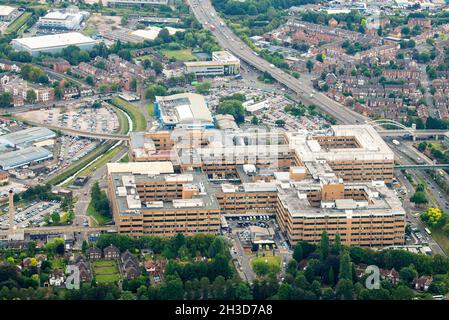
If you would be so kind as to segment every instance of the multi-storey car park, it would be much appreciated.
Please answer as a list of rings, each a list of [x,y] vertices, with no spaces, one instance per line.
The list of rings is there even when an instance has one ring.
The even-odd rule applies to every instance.
[[[350,245],[371,246],[383,246],[403,244],[405,228],[405,212],[395,193],[385,185],[391,181],[394,163],[392,152],[371,126],[334,126],[327,132],[314,133],[305,131],[292,134],[284,134],[280,132],[227,132],[221,140],[211,131],[190,131],[182,136],[175,133],[161,132],[146,133],[132,136],[130,152],[134,160],[147,161],[124,164],[110,164],[108,168],[109,190],[115,220],[119,227],[120,232],[137,236],[145,234],[171,235],[177,232],[193,233],[198,232],[219,233],[220,217],[230,216],[266,214],[275,216],[282,232],[292,245],[298,241],[319,242],[322,231],[326,230],[332,240],[338,232],[343,243]],[[159,156],[163,154],[167,156],[164,162]]]

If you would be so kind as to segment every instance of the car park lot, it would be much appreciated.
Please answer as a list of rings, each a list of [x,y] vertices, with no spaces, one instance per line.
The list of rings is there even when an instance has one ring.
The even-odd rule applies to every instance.
[[[69,107],[48,109],[42,110],[34,110],[25,112],[20,114],[21,118],[46,125],[77,130],[82,131],[98,133],[112,133],[119,130],[119,125],[118,118],[114,110],[110,107],[105,105],[99,108],[94,108],[83,105],[74,105]]]
[[[55,200],[51,201],[36,201],[32,202],[27,208],[18,207],[17,206],[14,221],[17,227],[24,228],[30,226],[42,226],[45,224],[44,220],[44,216],[51,214],[56,211],[60,213],[60,203]],[[2,209],[2,216],[0,216],[0,229],[6,229],[9,227],[8,206],[7,206]]]

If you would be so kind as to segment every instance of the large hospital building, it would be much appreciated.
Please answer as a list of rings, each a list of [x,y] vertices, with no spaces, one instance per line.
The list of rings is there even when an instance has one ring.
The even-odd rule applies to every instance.
[[[291,244],[301,241],[319,242],[322,231],[326,230],[332,240],[338,232],[344,244],[376,247],[404,244],[405,212],[395,193],[385,185],[393,180],[394,154],[373,128],[367,125],[355,126],[333,126],[328,131],[285,133],[276,130],[269,132],[254,130],[228,132],[220,136],[212,130],[193,130],[188,133],[177,134],[176,130],[134,134],[131,139],[130,158],[135,163],[108,164],[109,192],[115,220],[120,232],[136,236],[147,235],[172,235],[177,232],[189,234],[198,232],[218,233],[220,229],[220,217],[263,214],[275,216],[282,233]]]

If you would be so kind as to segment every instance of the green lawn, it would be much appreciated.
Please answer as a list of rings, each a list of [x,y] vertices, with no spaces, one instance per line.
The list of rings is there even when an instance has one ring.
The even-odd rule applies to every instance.
[[[432,238],[437,242],[446,253],[447,254],[449,254],[449,238],[447,235],[446,236],[442,230],[436,230],[432,228],[431,230],[432,234]]]
[[[164,49],[160,51],[163,55],[170,59],[171,58],[175,58],[176,60],[187,61],[194,61],[198,59],[192,54],[192,50],[191,49],[187,49],[173,50]]]
[[[6,34],[9,34],[18,31],[28,20],[32,15],[32,13],[30,12],[24,12],[22,15],[11,24],[9,25],[5,31]]]
[[[124,163],[128,163],[129,161],[129,156],[128,154],[124,154],[126,155],[118,162]]]
[[[272,273],[278,273],[280,270],[280,266],[281,258],[278,256],[266,256],[264,257],[258,257],[251,260],[251,265],[253,269],[256,274],[261,275]]]
[[[112,275],[99,275],[95,276],[97,283],[106,283],[115,282],[120,280],[120,276],[118,274],[114,274]]]
[[[153,103],[149,103],[149,105],[147,107],[147,111],[149,115],[149,116],[154,117],[154,105]]]
[[[119,280],[120,278],[118,267],[115,261],[111,260],[97,260],[99,261],[94,261],[92,265],[93,266],[93,270],[97,283],[101,283],[114,282]]]
[[[96,267],[114,266],[115,264],[115,262],[111,260],[98,260],[93,262],[93,266]]]
[[[122,99],[117,97],[112,100],[112,104],[117,107],[121,109],[129,115],[133,123],[133,130],[131,131],[145,131],[146,127],[146,120],[140,109],[136,106]]]
[[[118,272],[118,270],[116,266],[111,266],[109,267],[96,267],[96,273],[100,275],[107,275],[114,274]]]
[[[264,262],[271,266],[280,266],[281,258],[278,256],[267,256],[263,257],[259,257],[255,258],[252,260],[251,261],[252,264],[260,262]]]

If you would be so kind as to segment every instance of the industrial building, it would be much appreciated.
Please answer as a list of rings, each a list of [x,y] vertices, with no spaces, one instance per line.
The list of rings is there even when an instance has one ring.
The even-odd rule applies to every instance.
[[[6,153],[0,155],[0,167],[4,170],[8,170],[43,161],[53,158],[53,153],[46,149],[42,147],[26,147],[26,148]]]
[[[197,76],[223,76],[236,75],[240,73],[240,60],[229,52],[227,51],[217,51],[212,53],[212,61],[199,61],[185,62],[186,73],[193,73]]]
[[[56,138],[56,133],[44,127],[32,127],[30,128],[15,132],[0,136],[0,144],[2,144],[12,148],[16,148],[20,149],[31,146],[37,142],[41,142],[47,140]]]
[[[1,5],[0,6],[0,21],[12,22],[13,20],[17,19],[18,15],[19,17],[21,13],[17,8],[9,6]]]
[[[77,30],[79,30],[83,21],[87,20],[89,13],[85,11],[79,11],[77,7],[70,7],[63,11],[53,11],[48,13],[44,16],[39,18],[37,25],[39,28],[50,29]]]
[[[156,117],[160,120],[161,126],[165,129],[172,129],[176,127],[188,129],[203,128],[205,129],[214,127],[212,115],[208,108],[205,100],[203,96],[199,94],[189,93],[182,93],[169,96],[155,96],[154,110]]]
[[[92,49],[96,42],[96,41],[80,33],[74,32],[68,32],[70,33],[65,33],[32,37],[14,39],[10,42],[14,50],[21,51],[25,51],[29,53],[33,56],[37,56],[42,52],[53,54],[61,52],[65,48],[71,45],[77,46],[81,49],[88,50]]]

